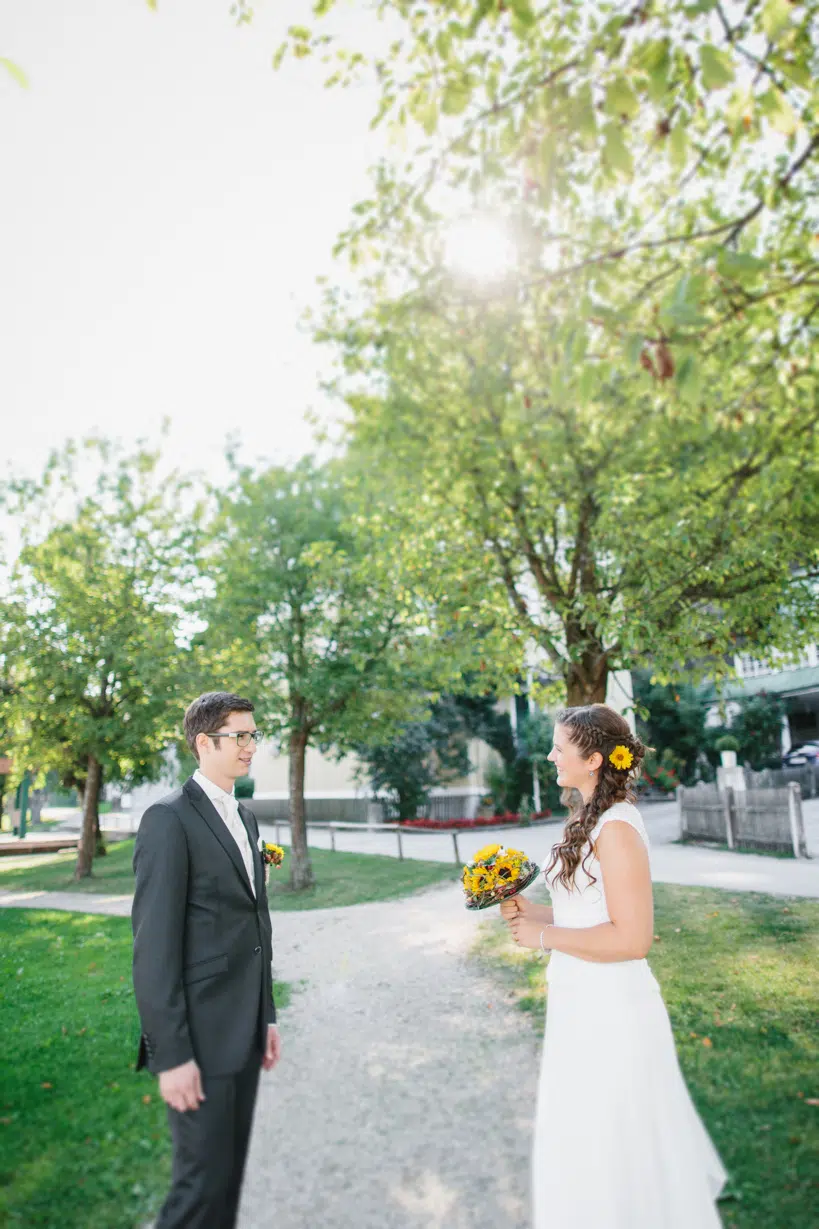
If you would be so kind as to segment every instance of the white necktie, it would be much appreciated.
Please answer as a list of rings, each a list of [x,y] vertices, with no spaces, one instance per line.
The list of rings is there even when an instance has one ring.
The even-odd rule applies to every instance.
[[[223,793],[218,799],[223,818],[228,829],[237,845],[245,866],[252,891],[255,897],[255,881],[252,854],[246,829],[238,812],[238,805],[233,795]]]

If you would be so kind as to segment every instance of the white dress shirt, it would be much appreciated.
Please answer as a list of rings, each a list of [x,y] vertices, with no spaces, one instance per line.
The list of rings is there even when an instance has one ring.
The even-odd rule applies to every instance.
[[[239,814],[237,801],[233,792],[227,792],[213,782],[197,769],[193,775],[193,779],[206,794],[225,823],[226,827],[236,843],[246,868],[251,889],[255,897],[255,877],[252,853],[246,828]]]

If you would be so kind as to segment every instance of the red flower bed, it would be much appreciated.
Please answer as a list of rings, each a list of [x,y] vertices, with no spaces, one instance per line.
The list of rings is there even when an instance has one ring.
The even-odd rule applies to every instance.
[[[502,815],[490,817],[458,818],[442,820],[427,818],[399,821],[400,826],[406,828],[433,830],[475,829],[492,826],[507,825],[515,825],[521,822],[520,814],[507,813]],[[532,819],[540,819],[550,817],[552,813],[549,809],[532,814]]]

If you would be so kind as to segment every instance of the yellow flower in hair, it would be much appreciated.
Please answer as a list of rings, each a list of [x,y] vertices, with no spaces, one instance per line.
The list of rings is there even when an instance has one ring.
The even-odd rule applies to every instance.
[[[610,762],[619,770],[626,770],[630,769],[633,763],[633,756],[631,751],[624,745],[617,745],[608,757]]]

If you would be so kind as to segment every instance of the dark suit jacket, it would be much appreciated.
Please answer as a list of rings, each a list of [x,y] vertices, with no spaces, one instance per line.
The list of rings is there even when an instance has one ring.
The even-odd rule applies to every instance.
[[[134,940],[133,980],[142,1033],[137,1065],[157,1074],[195,1058],[205,1075],[237,1074],[249,1060],[253,1048],[264,1048],[268,1024],[276,1021],[271,968],[272,952],[271,927],[256,820],[252,812],[240,805],[238,810],[248,832],[254,863],[256,895],[254,899],[240,852],[222,817],[192,777],[185,785],[149,808],[142,817],[135,844],[133,863],[136,880],[132,914]]]

